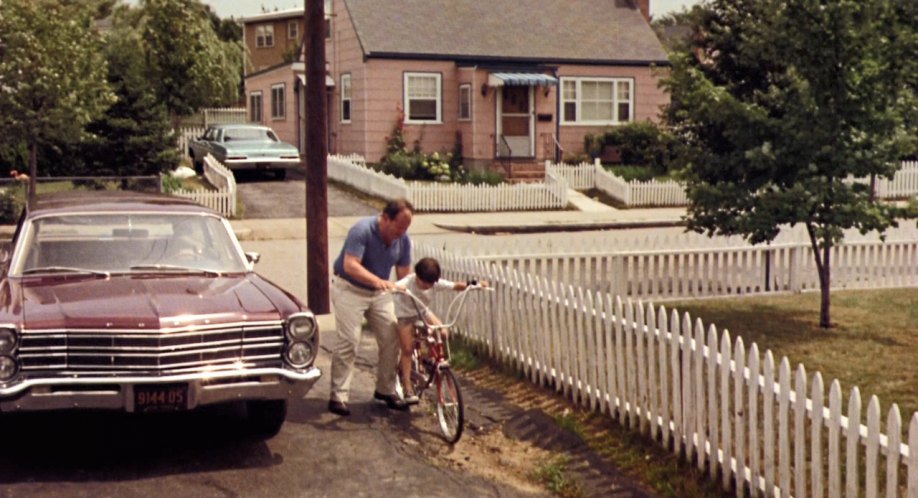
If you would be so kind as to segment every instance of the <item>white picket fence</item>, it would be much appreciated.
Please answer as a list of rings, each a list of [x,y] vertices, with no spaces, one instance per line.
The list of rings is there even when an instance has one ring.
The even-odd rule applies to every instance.
[[[546,170],[566,180],[572,188],[583,190],[595,188],[629,207],[646,206],[683,206],[689,203],[682,184],[672,181],[626,181],[605,171],[598,159],[593,164],[583,163],[577,165],[557,164],[546,162]],[[905,198],[918,194],[918,161],[903,161],[900,169],[892,179],[878,178],[875,184],[877,197],[883,199],[894,199]],[[868,179],[862,179],[861,182],[868,183]]]
[[[328,156],[328,177],[367,193],[387,199],[407,198],[417,211],[434,212],[507,211],[550,209],[561,209],[567,206],[567,183],[553,175],[547,175],[544,182],[535,184],[465,185],[446,183],[431,183],[411,182],[368,168],[364,160],[358,156]]]
[[[904,161],[901,168],[895,175],[893,179],[881,178],[877,180],[875,188],[878,198],[888,199],[905,198],[918,194],[918,161]]]
[[[756,343],[749,344],[688,315],[600,292],[595,293],[547,279],[453,255],[428,246],[418,246],[417,257],[430,256],[439,258],[446,278],[457,280],[486,276],[497,292],[472,296],[455,330],[461,335],[486,346],[493,359],[513,365],[535,384],[555,390],[587,409],[607,415],[688,460],[738,496],[854,497],[862,495],[918,498],[918,451],[909,451],[918,447],[918,412],[912,415],[906,440],[899,406],[892,404],[883,420],[879,400],[873,395],[867,405],[865,426],[860,389],[852,387],[844,409],[841,384],[833,379],[826,399],[824,378],[818,371],[810,375],[801,364],[793,371],[786,356],[776,363],[772,351],[761,354]],[[436,296],[435,309],[443,309],[449,296]]]
[[[755,246],[744,244],[694,248],[676,245],[680,249],[640,249],[575,252],[513,252],[482,254],[482,247],[474,258],[562,283],[633,298],[652,299],[656,301],[737,295],[798,292],[819,289],[819,280],[809,243],[787,243]],[[918,286],[918,236],[909,240],[877,240],[849,241],[834,248],[831,254],[832,270],[831,289],[892,288]],[[457,254],[472,252],[450,248]]]
[[[206,127],[212,124],[224,124],[247,123],[248,119],[247,111],[245,107],[238,108],[208,108],[203,110],[204,122],[204,126]]]
[[[200,127],[181,127],[176,133],[177,147],[182,157],[190,160],[189,151],[189,145],[192,140],[204,134],[206,128]]]
[[[204,176],[217,190],[207,190],[201,189],[197,190],[181,189],[174,191],[172,195],[191,199],[204,206],[219,212],[225,216],[232,217],[236,215],[237,193],[236,181],[232,172],[209,154],[204,158]]]
[[[679,183],[672,181],[626,181],[607,172],[602,166],[598,158],[594,163],[582,163],[578,165],[557,164],[546,161],[546,171],[565,179],[572,188],[583,190],[595,188],[629,207],[648,206],[680,206],[687,205],[688,200],[683,187]]]

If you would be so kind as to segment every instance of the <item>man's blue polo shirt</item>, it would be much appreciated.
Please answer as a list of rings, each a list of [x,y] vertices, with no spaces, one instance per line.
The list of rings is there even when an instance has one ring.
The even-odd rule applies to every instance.
[[[386,246],[380,233],[378,215],[361,219],[349,230],[341,251],[333,265],[334,273],[349,282],[359,287],[369,289],[369,287],[346,274],[344,270],[344,255],[349,254],[358,258],[364,267],[379,278],[388,280],[394,266],[408,266],[411,262],[411,241],[407,233],[398,238],[391,245]]]

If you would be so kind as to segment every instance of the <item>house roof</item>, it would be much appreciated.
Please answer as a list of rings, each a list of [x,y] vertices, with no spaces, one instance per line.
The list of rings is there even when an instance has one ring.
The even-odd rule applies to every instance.
[[[238,20],[249,25],[249,23],[263,22],[275,20],[300,18],[304,17],[304,7],[298,7],[289,9],[266,12],[249,16],[242,17]]]
[[[666,52],[640,11],[625,0],[487,0],[344,0],[366,58],[404,58],[441,59],[472,62],[517,62],[613,64],[668,64]]]

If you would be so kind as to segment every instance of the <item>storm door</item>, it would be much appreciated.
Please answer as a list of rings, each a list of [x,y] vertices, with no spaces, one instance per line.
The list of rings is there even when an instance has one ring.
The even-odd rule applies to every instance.
[[[505,85],[499,87],[497,111],[497,149],[499,157],[532,157],[534,144],[533,135],[533,91],[531,86]]]

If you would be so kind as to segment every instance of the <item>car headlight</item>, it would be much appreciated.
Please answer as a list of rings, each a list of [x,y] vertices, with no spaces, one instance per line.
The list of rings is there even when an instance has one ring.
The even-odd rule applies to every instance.
[[[6,355],[2,355],[0,358],[0,381],[6,381],[10,379],[16,375],[18,371],[18,365],[15,359],[10,356]]]
[[[303,368],[311,364],[315,357],[315,351],[310,343],[304,342],[292,342],[287,348],[285,355],[289,364],[295,368]]]
[[[11,329],[0,329],[0,354],[8,354],[12,352],[15,348],[17,344],[18,339],[15,331]]]
[[[312,339],[316,332],[317,326],[315,319],[310,315],[297,315],[289,318],[287,325],[287,333],[290,338],[295,341],[308,341]]]

